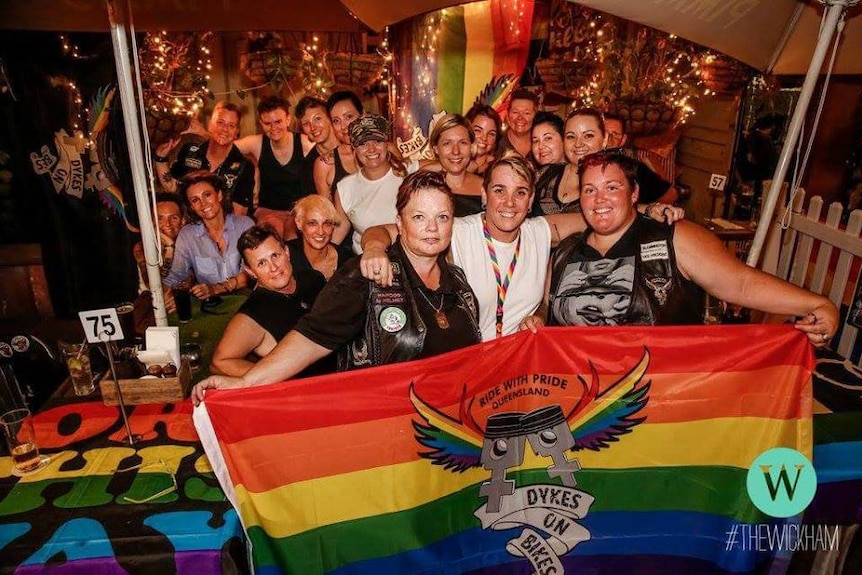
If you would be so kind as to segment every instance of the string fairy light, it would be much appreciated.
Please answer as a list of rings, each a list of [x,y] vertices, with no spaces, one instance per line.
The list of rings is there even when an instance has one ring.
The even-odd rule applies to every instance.
[[[85,141],[85,145],[91,145],[88,133],[88,124],[87,120],[89,112],[89,107],[85,107],[81,91],[74,81],[64,76],[55,76],[51,78],[51,86],[64,90],[67,94],[70,123],[73,134],[77,137]]]
[[[302,51],[302,69],[303,85],[307,93],[315,94],[325,99],[329,94],[334,84],[334,81],[325,64],[325,59],[326,51],[321,49],[319,36],[316,34],[312,34],[312,43],[302,43],[300,47]]]
[[[583,7],[576,17],[586,18],[588,35],[580,52],[582,60],[593,59],[599,64],[592,76],[575,89],[572,106],[593,106],[608,109],[616,100],[633,97],[642,97],[648,101],[662,102],[678,111],[679,120],[684,123],[695,111],[695,104],[700,97],[712,95],[712,91],[703,87],[703,64],[712,62],[715,56],[709,52],[675,36],[623,21],[611,16],[606,17]],[[572,61],[578,62],[577,53]]]
[[[391,51],[390,44],[390,33],[389,26],[384,27],[381,41],[378,46],[377,53],[383,58],[383,66],[376,80],[387,93],[387,100],[389,111],[389,118],[394,117],[394,111],[396,103],[397,93],[397,89],[396,82],[393,81],[393,65],[394,57]]]
[[[177,116],[195,117],[204,104],[204,97],[212,97],[213,93],[207,88],[212,69],[211,46],[213,36],[212,32],[196,33],[181,33],[160,31],[153,33],[147,33],[140,55],[140,62],[144,84],[144,90],[148,108],[155,112]]]
[[[60,33],[59,38],[61,44],[64,56],[68,56],[76,59],[80,59],[81,57],[79,48],[66,36]]]
[[[420,100],[431,102],[436,101],[437,89],[435,78],[437,66],[439,43],[439,32],[448,14],[446,9],[428,14],[420,21],[419,28],[421,33],[418,52],[414,54],[414,67],[418,67],[417,83],[415,91]],[[404,119],[407,125],[411,124],[412,118],[408,112]]]

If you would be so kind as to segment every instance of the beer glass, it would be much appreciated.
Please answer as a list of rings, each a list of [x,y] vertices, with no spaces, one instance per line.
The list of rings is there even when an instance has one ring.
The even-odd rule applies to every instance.
[[[68,369],[70,377],[72,381],[75,394],[79,396],[87,395],[93,392],[95,388],[91,366],[89,352],[89,347],[86,342],[76,343],[70,343],[59,341],[58,345]]]
[[[11,455],[14,468],[20,472],[28,472],[37,468],[41,462],[33,425],[32,416],[28,409],[23,408],[8,411],[0,415],[0,421],[8,449]]]
[[[189,278],[171,288],[175,302],[177,315],[180,323],[186,323],[192,319],[191,296],[190,291],[191,283],[191,279]]]
[[[124,338],[116,342],[119,349],[134,346],[136,338],[134,316],[134,304],[130,302],[124,302],[117,305],[115,309],[123,332]]]
[[[722,319],[724,312],[724,302],[714,297],[707,294],[706,297],[706,301],[704,313],[703,323],[707,325],[714,325],[722,323]]]

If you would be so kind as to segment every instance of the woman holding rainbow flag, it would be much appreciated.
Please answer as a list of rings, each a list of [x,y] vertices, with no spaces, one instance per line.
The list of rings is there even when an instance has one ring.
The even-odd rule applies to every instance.
[[[241,377],[211,376],[195,386],[191,396],[196,405],[202,401],[207,390],[246,387],[283,381],[337,349],[341,349],[340,368],[373,366],[429,357],[471,345],[481,341],[475,297],[461,270],[446,261],[445,255],[451,240],[454,207],[451,190],[440,173],[419,172],[406,178],[399,188],[396,202],[398,238],[387,254],[394,265],[387,273],[394,279],[388,288],[363,278],[356,258],[340,268],[322,291],[310,313],[302,318],[294,329],[283,338],[271,352]],[[376,269],[373,274],[380,277],[382,270]]]

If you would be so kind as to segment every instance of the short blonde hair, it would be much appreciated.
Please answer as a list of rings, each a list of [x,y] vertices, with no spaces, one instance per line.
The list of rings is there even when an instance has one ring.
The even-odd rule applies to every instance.
[[[475,142],[475,136],[470,121],[460,114],[450,114],[443,115],[437,122],[429,137],[429,140],[432,146],[437,146],[442,134],[446,131],[460,126],[466,129],[471,143]]]
[[[317,194],[312,194],[297,201],[294,206],[294,214],[298,225],[302,225],[307,215],[314,211],[318,211],[323,214],[325,219],[337,226],[341,224],[341,219],[334,205],[329,199]]]

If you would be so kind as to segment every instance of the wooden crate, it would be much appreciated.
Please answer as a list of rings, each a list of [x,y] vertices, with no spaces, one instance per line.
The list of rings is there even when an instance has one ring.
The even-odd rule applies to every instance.
[[[132,405],[158,403],[167,403],[183,401],[188,395],[191,387],[191,371],[188,361],[183,359],[177,377],[169,378],[137,379],[119,379],[125,405]],[[118,405],[116,384],[108,371],[99,383],[103,400],[106,405]]]

